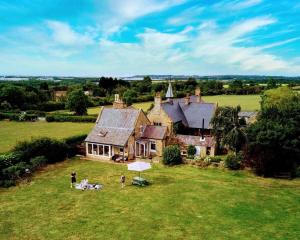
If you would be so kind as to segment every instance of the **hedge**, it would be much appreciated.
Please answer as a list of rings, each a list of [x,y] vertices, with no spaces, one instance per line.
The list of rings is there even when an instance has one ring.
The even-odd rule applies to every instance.
[[[68,157],[74,157],[77,153],[77,145],[83,141],[86,137],[86,135],[79,135],[71,137],[64,140],[56,140],[48,138],[40,138],[34,139],[30,141],[24,141],[17,144],[14,148],[12,152],[0,155],[0,186],[7,187],[15,185],[16,181],[26,175],[26,169],[29,169],[30,171],[34,171],[43,166],[47,164],[51,164],[57,162],[62,161]]]
[[[42,103],[38,105],[38,109],[42,111],[48,112],[53,111],[60,110],[64,110],[65,108],[65,103],[61,102],[44,102],[46,103]]]
[[[0,120],[7,119],[11,120],[12,121],[36,121],[38,119],[38,115],[34,114],[20,113],[8,113],[0,112]]]
[[[49,122],[96,122],[97,118],[97,116],[80,116],[68,115],[54,114],[50,114],[46,116],[46,121]]]

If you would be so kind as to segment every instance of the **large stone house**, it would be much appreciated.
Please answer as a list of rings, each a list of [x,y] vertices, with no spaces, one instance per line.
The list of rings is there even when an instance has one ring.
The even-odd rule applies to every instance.
[[[147,116],[142,110],[138,110],[132,107],[127,107],[116,93],[113,108],[105,107],[101,108],[95,127],[93,129],[85,140],[87,157],[99,159],[113,159],[117,156],[125,157],[129,159],[157,156],[161,156],[165,146],[169,144],[179,144],[184,156],[186,152],[187,145],[194,145],[197,151],[197,155],[204,157],[208,155],[214,156],[215,141],[211,135],[211,127],[210,122],[216,109],[216,105],[211,103],[205,103],[201,98],[201,94],[200,89],[196,89],[194,96],[188,96],[184,98],[174,99],[171,82],[166,95],[167,101],[162,101],[160,94],[155,95],[154,106]]]
[[[197,155],[204,157],[208,155],[213,156],[215,151],[215,142],[211,134],[211,130],[212,128],[210,122],[214,115],[217,106],[213,103],[205,103],[201,97],[201,92],[198,87],[195,91],[195,95],[187,96],[184,98],[174,99],[171,83],[170,82],[166,96],[167,100],[163,102],[159,93],[155,97],[154,106],[147,116],[151,124],[159,126],[166,126],[169,140],[170,139],[176,140],[182,147],[182,153],[186,155],[186,147],[189,145],[194,145],[197,151]]]
[[[129,159],[133,159],[137,157],[149,157],[149,155],[154,155],[161,156],[165,144],[166,132],[167,128],[162,126],[152,126],[146,115],[142,110],[138,110],[131,107],[126,107],[122,100],[116,94],[113,108],[103,107],[101,109],[95,126],[85,140],[86,146],[86,155],[91,158],[102,159],[111,159],[117,156],[120,157],[125,157]]]

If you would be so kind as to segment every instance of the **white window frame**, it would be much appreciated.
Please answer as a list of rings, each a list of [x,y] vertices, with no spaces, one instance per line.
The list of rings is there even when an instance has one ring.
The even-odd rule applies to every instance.
[[[157,150],[157,145],[155,140],[150,140],[149,142],[149,146],[150,152],[156,152]],[[152,149],[152,144],[156,145],[155,146],[155,149]]]
[[[96,156],[107,157],[111,157],[112,155],[112,146],[110,145],[102,144],[92,143],[87,143],[87,154],[89,155]],[[92,153],[89,153],[89,144],[92,146]],[[108,147],[108,154],[105,154],[105,150],[104,152],[105,147]],[[102,148],[102,154],[100,154],[100,148]],[[94,146],[96,146],[96,149],[94,149]]]

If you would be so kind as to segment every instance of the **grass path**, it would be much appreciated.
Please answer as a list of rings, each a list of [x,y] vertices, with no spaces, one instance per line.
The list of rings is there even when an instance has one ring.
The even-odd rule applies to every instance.
[[[9,150],[19,141],[31,139],[33,137],[38,137],[43,136],[56,138],[60,139],[79,134],[87,134],[91,130],[95,123],[72,123],[68,122],[62,123],[55,123],[57,122],[50,123],[39,121],[41,122],[18,122],[10,121],[12,122],[4,121],[0,121],[0,152],[4,152]]]
[[[299,239],[300,233],[300,181],[277,180],[257,178],[245,172],[229,172],[216,169],[210,169],[202,170],[187,166],[181,166],[169,168],[156,164],[142,175],[153,183],[150,187],[140,188],[126,185],[125,189],[120,189],[119,176],[124,172],[128,181],[136,174],[127,171],[125,165],[103,163],[73,159],[51,166],[36,176],[30,184],[24,184],[8,189],[0,189],[0,239],[148,239],[228,239],[232,240],[249,239],[279,239]],[[100,191],[80,191],[69,188],[69,175],[72,170],[77,170],[79,180],[87,177],[92,182],[98,182],[104,184],[104,189]]]

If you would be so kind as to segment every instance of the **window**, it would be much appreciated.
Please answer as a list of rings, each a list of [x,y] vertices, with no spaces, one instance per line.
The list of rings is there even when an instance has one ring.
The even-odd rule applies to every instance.
[[[93,145],[93,153],[94,155],[98,155],[98,145],[94,144]]]
[[[103,155],[103,145],[98,145],[99,151],[99,155]]]
[[[88,154],[92,154],[92,144],[88,144]]]
[[[109,146],[106,146],[105,144],[104,149],[104,154],[105,156],[109,156]]]
[[[124,149],[125,148],[119,148],[119,152],[122,153],[123,153]]]
[[[207,147],[206,150],[206,155],[210,155],[211,151],[211,147]]]
[[[154,151],[155,153],[156,149],[156,142],[154,141],[150,141],[150,151]]]
[[[154,125],[157,126],[161,126],[163,125],[159,122],[154,122]]]

